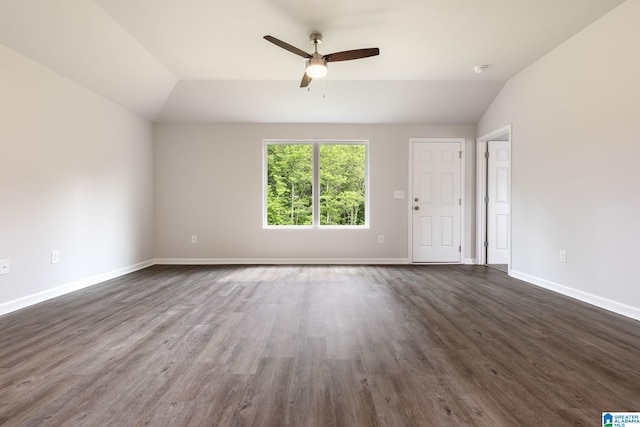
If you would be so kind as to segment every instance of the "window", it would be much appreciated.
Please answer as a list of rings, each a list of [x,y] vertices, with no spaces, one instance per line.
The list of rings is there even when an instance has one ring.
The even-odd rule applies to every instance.
[[[264,197],[263,220],[265,227],[368,227],[368,143],[364,141],[264,141]]]

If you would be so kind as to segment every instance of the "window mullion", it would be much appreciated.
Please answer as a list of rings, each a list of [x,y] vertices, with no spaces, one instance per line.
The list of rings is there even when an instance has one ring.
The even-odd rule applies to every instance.
[[[313,146],[313,171],[312,194],[312,200],[313,198],[312,207],[312,215],[313,227],[318,228],[320,224],[320,199],[319,201],[320,193],[320,160],[319,158],[320,154],[319,143],[314,141]]]

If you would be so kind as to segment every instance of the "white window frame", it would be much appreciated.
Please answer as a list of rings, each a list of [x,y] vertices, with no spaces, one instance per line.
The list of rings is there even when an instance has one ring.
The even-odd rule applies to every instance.
[[[263,229],[331,229],[337,230],[356,229],[370,229],[370,187],[369,164],[369,140],[309,139],[283,140],[277,139],[264,139],[263,144],[262,204]],[[320,222],[319,186],[320,176],[320,146],[329,144],[342,145],[365,145],[365,213],[364,217],[365,221],[365,225],[321,225]],[[267,150],[269,145],[285,145],[283,144],[298,145],[312,145],[313,151],[312,207],[312,225],[268,225],[267,210],[268,194],[267,190],[268,176],[268,156]]]

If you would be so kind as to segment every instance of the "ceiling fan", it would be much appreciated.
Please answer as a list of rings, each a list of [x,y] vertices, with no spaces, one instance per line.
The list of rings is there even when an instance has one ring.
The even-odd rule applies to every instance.
[[[299,87],[303,88],[308,86],[312,79],[324,77],[327,73],[327,62],[334,62],[358,59],[379,55],[379,48],[373,48],[359,49],[337,52],[325,55],[318,53],[318,46],[322,41],[322,34],[315,32],[309,35],[310,43],[314,44],[314,53],[310,54],[272,36],[267,35],[263,38],[282,48],[300,56],[306,59],[306,69]]]

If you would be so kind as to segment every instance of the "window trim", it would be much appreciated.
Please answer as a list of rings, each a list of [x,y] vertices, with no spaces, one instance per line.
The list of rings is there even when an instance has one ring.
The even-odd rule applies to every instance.
[[[370,177],[369,154],[369,140],[359,139],[263,139],[262,159],[263,166],[262,179],[262,229],[284,229],[299,230],[320,229],[343,230],[361,230],[370,228]],[[320,177],[320,146],[329,144],[344,145],[365,145],[365,209],[364,220],[366,222],[362,225],[320,225],[319,185]],[[312,201],[312,225],[269,225],[267,212],[268,194],[267,188],[268,178],[268,145],[312,145],[313,153]]]

